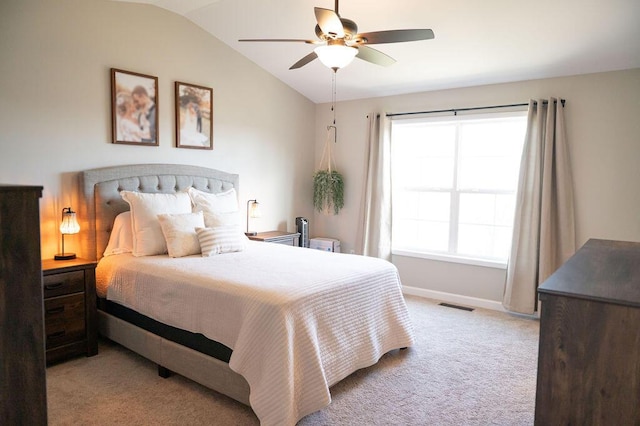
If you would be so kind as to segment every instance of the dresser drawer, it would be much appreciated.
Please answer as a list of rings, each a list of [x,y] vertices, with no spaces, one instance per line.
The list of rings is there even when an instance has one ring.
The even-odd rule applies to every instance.
[[[50,275],[46,275],[43,277],[44,297],[45,299],[51,297],[74,293],[83,292],[85,284],[84,271],[73,271],[69,272],[59,273]]]
[[[53,298],[44,301],[45,326],[46,344],[47,349],[85,339],[85,297],[83,293]]]

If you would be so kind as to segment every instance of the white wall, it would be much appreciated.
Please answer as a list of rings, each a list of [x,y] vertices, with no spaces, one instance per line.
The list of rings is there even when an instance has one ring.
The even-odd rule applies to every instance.
[[[437,91],[398,96],[344,102],[337,104],[337,121],[339,139],[335,148],[336,165],[345,177],[345,207],[338,216],[327,216],[315,213],[311,221],[312,234],[333,237],[341,240],[343,251],[354,249],[363,183],[365,142],[367,129],[366,115],[371,112],[402,112],[483,106],[526,102],[531,98],[560,97],[566,99],[565,116],[574,179],[578,246],[593,238],[640,241],[640,166],[640,69],[632,70]],[[503,270],[395,256],[393,262],[398,266],[404,285],[419,288],[496,301],[502,300],[505,274]],[[316,166],[322,153],[327,125],[331,119],[330,104],[321,104],[316,106]],[[338,71],[338,91],[340,73],[348,73],[349,69]]]
[[[295,230],[295,217],[311,215],[311,177],[309,171],[313,166],[312,152],[314,141],[314,104],[184,18],[154,6],[97,0],[9,0],[0,3],[0,183],[44,185],[44,194],[41,206],[43,257],[50,257],[59,250],[58,218],[62,207],[73,204],[75,194],[72,185],[76,171],[90,168],[137,163],[173,163],[206,166],[240,174],[240,203],[255,197],[261,202],[263,216],[255,225],[256,230]],[[111,144],[110,71],[111,67],[157,76],[159,80],[159,147]],[[214,149],[210,151],[175,148],[174,98],[173,93],[175,80],[214,88]],[[74,237],[67,237],[65,249],[74,250]]]

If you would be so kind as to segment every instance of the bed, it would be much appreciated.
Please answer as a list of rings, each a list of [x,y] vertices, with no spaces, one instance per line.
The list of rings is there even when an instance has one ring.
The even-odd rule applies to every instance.
[[[186,190],[216,199],[238,192],[239,175],[188,165],[151,164],[120,166],[89,170],[80,173],[81,254],[88,258],[98,260],[99,328],[100,334],[157,363],[161,373],[172,371],[251,406],[262,425],[293,425],[304,416],[330,404],[330,387],[356,370],[375,364],[383,354],[413,345],[412,331],[396,268],[388,262],[379,259],[245,240],[237,250],[210,252],[206,240],[200,239],[202,253],[173,256],[181,246],[172,245],[166,232],[169,254],[137,255],[128,252],[102,257],[113,241],[112,229],[130,208],[130,217],[139,217],[139,207],[127,197],[182,197]],[[142,242],[138,220],[133,222],[134,238]],[[198,228],[198,237],[222,228]],[[157,216],[193,217],[193,213]]]

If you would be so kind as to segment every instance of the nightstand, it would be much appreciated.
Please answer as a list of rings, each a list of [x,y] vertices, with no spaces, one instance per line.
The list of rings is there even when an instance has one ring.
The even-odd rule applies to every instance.
[[[48,365],[76,355],[92,356],[98,354],[97,329],[97,317],[95,283],[95,272],[96,262],[77,258],[70,260],[58,260],[48,259],[42,261],[43,279],[44,311],[45,333],[46,361]]]
[[[300,233],[295,232],[295,233],[279,231],[270,231],[266,232],[261,232],[254,236],[247,237],[252,240],[266,242],[282,244],[294,246],[299,246],[299,241]]]

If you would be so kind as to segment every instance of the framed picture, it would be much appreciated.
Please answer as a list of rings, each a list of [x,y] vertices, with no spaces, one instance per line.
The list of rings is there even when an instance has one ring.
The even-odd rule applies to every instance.
[[[175,82],[176,141],[176,146],[180,148],[203,149],[213,149],[213,143],[212,139],[213,131],[213,94],[211,88],[204,87],[181,82]]]
[[[120,144],[159,146],[158,131],[158,78],[156,77],[111,68],[112,97],[112,142]]]

